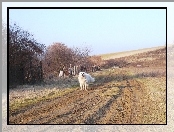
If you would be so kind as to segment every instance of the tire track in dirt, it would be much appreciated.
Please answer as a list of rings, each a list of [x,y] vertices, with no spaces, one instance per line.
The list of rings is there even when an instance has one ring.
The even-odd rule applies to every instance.
[[[143,115],[142,108],[143,92],[141,86],[139,82],[135,80],[126,80],[125,84],[127,85],[123,88],[121,88],[121,96],[116,97],[118,98],[113,99],[109,107],[102,118],[98,118],[96,121],[97,124],[137,124],[142,123],[142,119]]]
[[[83,92],[82,92],[78,90],[77,91],[73,91],[66,94],[62,96],[51,100],[43,101],[40,102],[23,109],[14,113],[11,113],[10,119],[10,123],[23,123],[21,124],[29,122],[29,120],[35,120],[36,118],[36,117],[40,119],[44,118],[42,116],[46,117],[45,116],[47,111],[51,111],[52,110],[60,107],[68,103],[72,103],[74,101],[73,98],[81,98],[79,97],[83,96]],[[25,119],[29,118],[28,119],[28,120]],[[75,94],[76,96],[73,95]]]
[[[122,115],[121,119],[123,124],[138,124],[142,123],[142,107],[141,102],[143,98],[143,92],[141,86],[138,81],[134,80],[130,80],[128,81],[127,79],[127,89],[126,87],[123,91],[122,97],[121,97],[119,101],[118,99],[118,104],[120,100],[120,102],[122,106],[122,112],[121,110]]]
[[[92,96],[94,96],[94,93],[87,93],[89,94],[84,93],[84,95],[83,99],[79,99],[74,102],[74,103],[66,105],[67,106],[62,107],[60,111],[59,112],[55,112],[54,115],[55,117],[54,118],[50,118],[45,121],[44,123],[49,124],[55,123],[62,124],[67,124],[71,123],[70,124],[75,122],[75,119],[72,117],[76,116],[74,117],[77,118],[77,116],[80,112],[81,113],[82,110],[86,108],[84,104],[86,104],[86,103],[91,101],[92,100]],[[66,108],[69,107],[69,109]],[[88,95],[91,94],[90,96]],[[84,92],[86,92],[85,90]],[[74,96],[76,96],[75,94]]]
[[[87,124],[97,124],[97,121],[101,119],[103,117],[104,117],[109,108],[115,99],[116,99],[121,95],[122,91],[121,88],[118,93],[115,95],[113,95],[104,102],[103,101],[101,106],[100,104],[100,106],[96,112],[93,110],[92,114],[88,117],[86,118],[84,123]]]
[[[72,108],[75,107],[75,111],[78,107],[76,106],[80,105],[83,106],[83,103],[85,100],[89,102],[90,98],[95,97],[95,92],[91,90],[87,91],[84,91],[78,90],[69,93],[61,97],[56,98],[56,99],[44,102],[40,102],[40,103],[36,105],[36,104],[31,107],[27,109],[25,108],[24,112],[20,113],[16,113],[10,116],[10,123],[21,124],[19,123],[26,124],[24,123],[33,124],[52,123],[52,120],[55,120],[55,117],[62,117],[73,114],[71,111]],[[107,91],[102,89],[101,92]],[[61,123],[63,122],[57,121]],[[73,105],[76,104],[75,106]]]
[[[142,108],[143,92],[141,87],[138,81],[132,80],[131,79],[131,84],[129,85],[134,85],[134,87],[132,88],[128,88],[128,89],[131,93],[131,97],[130,95],[131,101],[131,107],[130,105],[131,109],[131,113],[130,120],[131,118],[130,123],[132,123],[137,124],[142,123],[142,116],[143,118]]]
[[[90,93],[86,94],[85,95],[82,99],[78,99],[75,103],[70,106],[72,108],[70,109],[69,110],[65,112],[65,111],[63,108],[62,111],[63,112],[55,113],[56,117],[52,119],[50,119],[46,122],[44,123],[49,124],[55,124],[53,123],[60,124],[72,124],[76,123],[78,124],[83,123],[84,119],[84,113],[85,113],[91,109],[94,105],[98,105],[98,103],[102,102],[101,99],[101,98],[98,93],[96,95],[95,91],[91,91]],[[108,89],[101,89],[100,92],[104,92]],[[65,109],[67,107],[66,105]],[[85,90],[84,92],[86,92]],[[74,96],[76,96],[75,94]]]
[[[43,102],[44,101],[40,101],[40,102],[33,104],[29,105],[26,107],[19,109],[21,110],[11,111],[9,113],[10,115],[14,116],[18,114],[23,113],[29,109],[36,108],[36,107],[41,105]],[[70,95],[74,92],[75,92],[77,91],[72,91],[70,92],[69,92],[63,95],[63,97],[66,96]],[[51,100],[52,102],[52,99],[48,99],[44,100],[45,104],[47,101],[48,105]],[[58,98],[54,98],[54,99],[58,99],[62,97],[56,97]]]

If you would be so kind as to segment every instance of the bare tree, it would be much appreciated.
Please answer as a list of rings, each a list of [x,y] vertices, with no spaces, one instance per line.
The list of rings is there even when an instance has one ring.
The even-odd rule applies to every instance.
[[[14,23],[14,24],[9,26],[9,39],[8,48],[9,66],[9,78],[10,84],[16,83],[18,84],[31,83],[29,82],[34,83],[38,81],[38,80],[42,80],[38,72],[41,72],[41,70],[39,70],[41,62],[40,64],[40,62],[39,57],[43,54],[45,46],[44,45],[39,43],[34,39],[32,34],[31,34],[27,31],[24,30],[20,27]]]
[[[70,48],[65,45],[66,44],[60,43],[53,43],[53,44],[47,47],[45,54],[43,66],[44,77],[47,78],[49,78],[49,76],[52,76],[56,74],[60,71],[61,67],[63,66],[67,67],[66,68],[67,71],[71,63],[72,68],[74,66],[76,66],[77,66],[81,64],[85,65],[89,63],[89,58],[88,60],[90,50],[87,47],[83,48],[76,47]],[[73,68],[76,69],[75,67]]]

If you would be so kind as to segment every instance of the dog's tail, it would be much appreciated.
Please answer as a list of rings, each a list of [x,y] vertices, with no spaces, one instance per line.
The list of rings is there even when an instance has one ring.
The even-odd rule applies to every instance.
[[[95,78],[91,78],[91,82],[95,82]]]

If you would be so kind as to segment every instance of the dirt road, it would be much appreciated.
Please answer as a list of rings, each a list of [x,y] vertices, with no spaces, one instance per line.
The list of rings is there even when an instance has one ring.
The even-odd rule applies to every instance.
[[[123,80],[119,82],[105,83],[103,86],[102,84],[92,85],[88,91],[84,91],[77,89],[62,96],[51,100],[45,100],[14,112],[10,112],[10,124],[128,124],[139,124],[144,123],[144,113],[146,116],[148,111],[145,110],[144,107],[148,108],[151,104],[146,104],[144,96],[146,92],[145,92],[143,88],[143,84],[133,79],[127,80],[127,79]],[[156,122],[161,123],[156,121]]]

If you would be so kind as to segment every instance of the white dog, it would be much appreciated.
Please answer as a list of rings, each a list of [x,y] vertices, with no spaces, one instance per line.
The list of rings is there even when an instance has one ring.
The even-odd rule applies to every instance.
[[[95,79],[91,77],[92,76],[84,72],[80,72],[78,78],[78,82],[79,80],[81,90],[84,90],[82,89],[87,90],[89,83],[91,83],[95,81]]]

